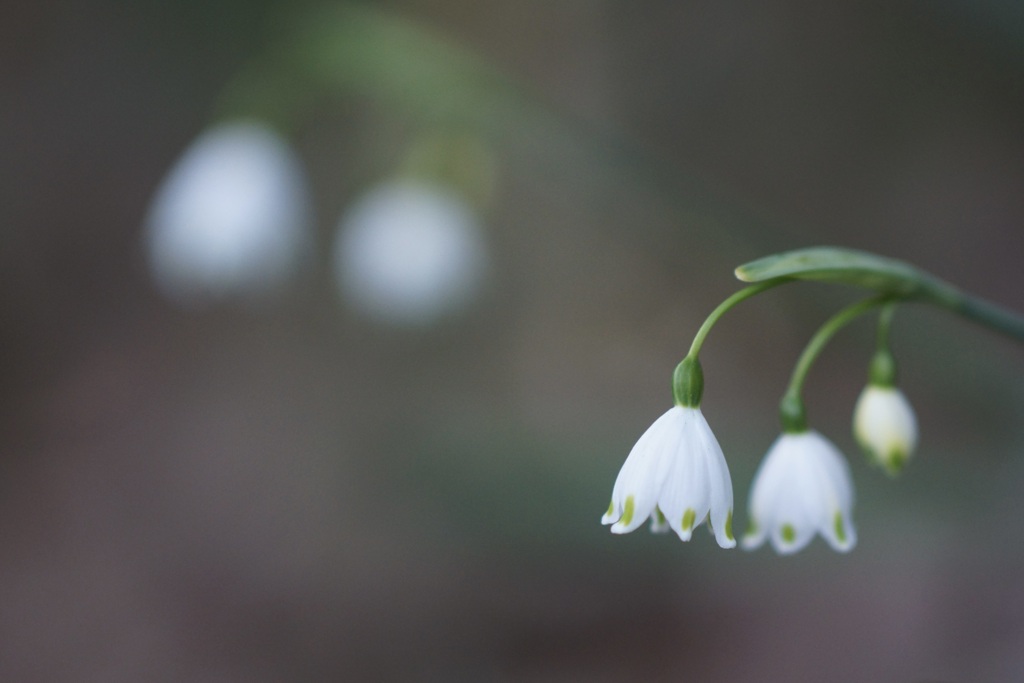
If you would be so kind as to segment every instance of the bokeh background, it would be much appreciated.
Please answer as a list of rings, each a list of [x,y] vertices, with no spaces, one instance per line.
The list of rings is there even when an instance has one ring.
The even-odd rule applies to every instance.
[[[689,545],[644,531],[616,538],[598,524],[618,469],[637,436],[670,405],[669,376],[706,313],[736,288],[732,267],[768,253],[817,244],[841,244],[904,258],[1010,308],[1024,309],[1024,10],[1012,2],[640,2],[411,0],[354,5],[306,2],[13,0],[0,12],[0,677],[12,681],[1007,681],[1024,679],[1024,352],[1018,345],[938,311],[905,306],[892,331],[904,388],[917,408],[922,435],[919,455],[895,482],[864,464],[849,433],[852,405],[864,382],[873,329],[867,320],[845,331],[822,357],[807,385],[810,419],[849,455],[857,488],[859,546],[837,556],[819,540],[795,557],[721,550],[702,532]],[[309,174],[316,215],[313,257],[291,288],[266,306],[225,300],[186,309],[160,295],[149,270],[142,230],[154,192],[186,147],[219,118],[240,113],[278,117]],[[487,199],[477,207],[488,255],[486,279],[470,306],[426,324],[396,325],[363,314],[338,294],[331,255],[339,216],[368,189],[392,176],[419,137],[439,129],[469,136],[486,161]],[[741,531],[751,475],[777,431],[776,404],[801,346],[824,317],[858,295],[841,287],[807,284],[767,292],[726,316],[705,345],[705,411],[731,463]],[[285,56],[306,45],[339,48],[316,59],[319,81]]]

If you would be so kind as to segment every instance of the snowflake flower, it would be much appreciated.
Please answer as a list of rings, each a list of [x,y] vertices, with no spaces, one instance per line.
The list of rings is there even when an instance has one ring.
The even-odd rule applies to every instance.
[[[616,480],[608,510],[602,518],[602,524],[612,524],[611,531],[618,534],[631,532],[650,517],[652,532],[674,530],[681,540],[688,541],[694,528],[707,519],[719,545],[725,549],[736,545],[732,530],[733,496],[731,478],[723,453],[699,407],[685,407],[677,405],[661,416],[640,438],[629,454]]]
[[[794,553],[807,546],[817,531],[836,551],[850,551],[856,543],[856,532],[852,521],[853,487],[846,460],[836,447],[818,432],[812,430],[781,435],[771,447],[756,473],[749,504],[751,526],[743,540],[743,546],[748,549],[758,548],[770,536],[773,547],[781,554]]]

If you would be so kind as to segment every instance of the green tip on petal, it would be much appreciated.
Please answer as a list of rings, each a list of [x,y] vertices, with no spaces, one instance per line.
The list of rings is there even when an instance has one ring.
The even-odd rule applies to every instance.
[[[619,521],[624,526],[628,526],[633,518],[634,512],[634,507],[635,503],[633,494],[626,497],[623,514]]]
[[[889,476],[894,477],[899,476],[906,465],[907,457],[905,453],[901,451],[893,451],[883,462],[884,469]]]
[[[606,516],[611,516],[614,512],[614,500],[611,500],[609,504],[606,514]]]
[[[696,517],[695,509],[689,508],[685,510],[682,520],[682,529],[685,531],[690,531],[693,529]]]
[[[728,514],[724,529],[727,539],[731,541],[735,540],[734,538],[732,525],[733,519],[733,514],[731,509]]]
[[[663,513],[660,509],[656,506],[655,511],[657,523],[660,526],[666,524],[666,519]]]
[[[837,511],[834,517],[834,531],[839,542],[844,543],[847,541],[847,536],[841,512]]]
[[[795,528],[790,524],[784,524],[781,528],[781,534],[782,538],[787,544],[791,544],[795,541],[796,535]]]

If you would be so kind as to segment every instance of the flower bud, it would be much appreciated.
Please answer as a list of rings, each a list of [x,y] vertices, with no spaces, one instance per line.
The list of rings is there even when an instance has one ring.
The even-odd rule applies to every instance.
[[[359,199],[348,209],[339,224],[334,252],[335,274],[340,292],[356,309],[380,321],[399,326],[425,326],[467,308],[480,294],[488,266],[487,250],[479,222],[471,207],[455,193],[440,186],[414,181],[396,181],[383,184]]]
[[[879,465],[891,476],[898,475],[916,448],[918,436],[915,414],[903,393],[897,387],[869,384],[862,392],[855,407],[853,428],[856,440],[872,462]]]
[[[146,223],[146,240],[152,274],[160,290],[173,301],[189,308],[229,299],[265,300],[276,295],[295,274],[308,252],[311,240],[311,204],[301,163],[286,142],[267,126],[254,122],[228,122],[214,127],[196,139],[171,169],[155,194]]]

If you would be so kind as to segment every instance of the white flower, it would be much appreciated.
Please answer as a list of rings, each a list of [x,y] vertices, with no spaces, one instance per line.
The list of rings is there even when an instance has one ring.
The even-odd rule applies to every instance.
[[[759,467],[752,487],[749,506],[750,528],[743,540],[743,546],[748,549],[759,547],[769,535],[776,551],[783,554],[793,553],[806,546],[818,531],[836,551],[849,551],[856,544],[856,532],[852,521],[853,487],[847,463],[844,457],[830,441],[814,430],[797,433],[784,433],[774,443]]]
[[[476,215],[460,197],[442,187],[421,182],[404,181],[384,184],[357,201],[341,219],[334,253],[335,275],[340,291],[357,309],[386,323],[401,325],[423,325],[460,310],[476,298],[485,274],[487,262],[486,250]]]
[[[256,122],[234,122],[218,125],[195,140],[169,172],[156,193],[146,223],[147,246],[153,276],[162,292],[174,301],[189,306],[232,297],[242,297],[259,300],[281,289],[308,254],[311,240],[310,205],[305,177],[299,160],[285,142],[271,129]]]
[[[630,452],[616,480],[609,509],[602,518],[602,524],[612,524],[611,531],[618,534],[631,532],[651,516],[651,531],[674,530],[682,541],[689,541],[694,528],[707,518],[719,545],[725,549],[736,545],[732,530],[733,494],[729,470],[721,449],[699,408],[675,406],[665,413],[644,433]]]
[[[888,474],[897,475],[915,450],[918,438],[916,418],[912,408],[902,392],[894,387],[886,387],[869,384],[862,392],[856,404],[854,415],[854,434],[859,444],[873,462],[883,467]]]

